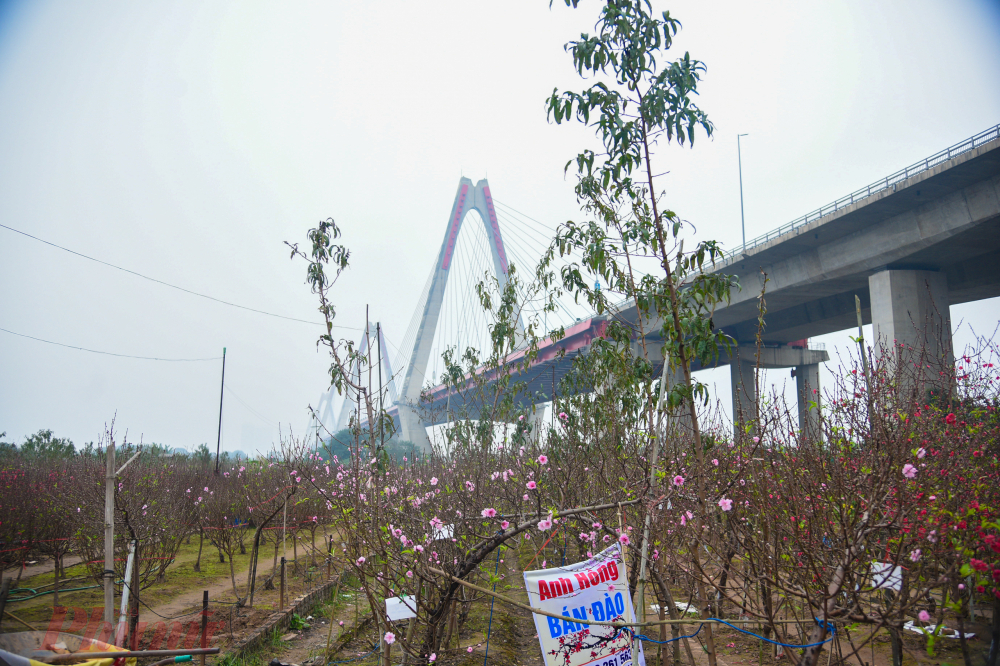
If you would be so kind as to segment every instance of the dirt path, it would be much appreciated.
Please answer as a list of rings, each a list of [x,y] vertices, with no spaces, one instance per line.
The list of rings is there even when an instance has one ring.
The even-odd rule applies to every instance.
[[[21,573],[22,580],[41,574],[51,573],[54,568],[54,560],[50,559],[36,561],[36,564],[26,565]],[[64,559],[64,568],[68,568],[82,562],[84,558],[77,556],[66,556]],[[10,576],[17,578],[18,567],[13,567],[7,571],[11,572]]]
[[[152,615],[158,616],[173,617],[189,611],[200,610],[202,604],[203,590],[208,589],[210,602],[232,594],[232,584],[229,576],[224,576],[200,589],[191,590],[177,595],[168,601],[152,605],[151,607],[142,609],[141,616],[152,611]],[[272,570],[272,561],[258,563],[257,576],[257,585],[261,587]],[[246,567],[236,570],[236,580],[242,592],[246,582],[248,571]]]

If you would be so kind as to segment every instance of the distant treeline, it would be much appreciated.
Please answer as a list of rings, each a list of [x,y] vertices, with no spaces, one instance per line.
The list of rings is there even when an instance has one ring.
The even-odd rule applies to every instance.
[[[90,441],[78,449],[69,438],[56,437],[50,429],[41,429],[36,433],[25,437],[24,443],[19,444],[5,441],[6,432],[0,432],[0,456],[6,457],[17,455],[44,458],[69,458],[75,456],[97,456],[102,446]],[[177,447],[170,447],[156,443],[142,444],[144,454],[155,457],[181,457],[207,465],[214,464],[215,452],[204,442],[191,451]],[[335,455],[341,462],[351,459],[351,451],[355,446],[355,435],[350,429],[342,429],[330,437],[319,442],[316,453],[327,461]],[[385,442],[385,450],[389,457],[400,460],[404,457],[412,457],[417,448],[412,442],[393,438]],[[225,462],[255,458],[275,459],[280,457],[280,453],[276,451],[254,456],[238,450],[221,452],[220,459]],[[368,446],[362,446],[362,450],[367,451]]]

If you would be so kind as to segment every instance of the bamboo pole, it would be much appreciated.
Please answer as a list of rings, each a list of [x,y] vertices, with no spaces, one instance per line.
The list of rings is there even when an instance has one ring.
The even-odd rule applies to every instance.
[[[716,618],[698,618],[688,619],[682,618],[677,620],[669,619],[640,622],[616,622],[589,620],[581,623],[596,626],[607,626],[616,628],[653,626],[677,624],[699,624],[703,623],[738,624],[758,624],[760,620],[745,619],[747,620],[735,619],[722,621]],[[427,567],[429,571],[475,591],[494,597],[499,600],[510,605],[539,615],[556,618],[561,620],[566,619],[562,615],[529,606],[482,587],[476,585],[432,567]],[[773,624],[798,624],[799,620],[774,620]],[[836,619],[829,619],[828,622],[836,622]]]
[[[55,655],[43,658],[32,658],[36,661],[52,664],[66,664],[78,661],[82,659],[99,659],[112,658],[116,659],[148,657],[165,657],[191,655],[201,655],[216,654],[220,653],[220,648],[195,648],[193,649],[159,650],[149,650],[98,652],[83,652]]]

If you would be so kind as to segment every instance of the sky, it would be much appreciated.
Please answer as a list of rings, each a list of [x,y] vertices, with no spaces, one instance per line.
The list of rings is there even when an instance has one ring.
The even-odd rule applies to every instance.
[[[496,199],[548,225],[583,218],[562,168],[579,150],[596,145],[587,128],[548,124],[543,103],[552,90],[583,88],[562,45],[592,28],[599,3],[584,0],[577,11],[543,1],[409,3],[277,2],[0,2],[0,223],[81,254],[211,297],[295,319],[318,320],[302,262],[291,261],[285,241],[300,242],[319,219],[335,218],[352,253],[351,267],[333,291],[341,334],[357,340],[366,317],[381,322],[391,343],[401,341],[443,238],[458,179],[487,177]],[[693,148],[664,147],[658,155],[669,205],[708,237],[732,247],[741,243],[736,135],[741,133],[746,234],[754,237],[1000,122],[1000,3],[978,0],[693,2],[654,3],[684,23],[671,56],[687,52],[708,65],[698,102],[717,126],[714,139],[699,137]],[[0,329],[62,344],[124,355],[205,361],[152,361],[83,352],[0,331],[0,429],[11,442],[44,428],[79,444],[97,440],[110,422],[130,439],[187,448],[217,441],[222,347],[226,348],[223,449],[267,449],[281,431],[301,434],[327,383],[327,359],[315,343],[319,326],[248,311],[189,294],[0,228]],[[953,307],[952,319],[991,333],[1000,318],[1000,300]],[[729,396],[728,371],[704,373],[720,396]],[[834,355],[851,344],[844,332],[819,338]],[[791,380],[784,371],[767,374],[779,386]]]

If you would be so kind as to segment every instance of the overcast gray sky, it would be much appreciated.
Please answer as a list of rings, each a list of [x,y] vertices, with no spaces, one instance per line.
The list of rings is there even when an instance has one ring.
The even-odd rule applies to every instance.
[[[575,11],[545,0],[494,2],[0,2],[0,222],[73,250],[201,293],[290,317],[315,320],[315,302],[303,282],[303,265],[290,261],[282,241],[300,241],[319,218],[335,217],[354,256],[336,294],[340,324],[361,328],[366,305],[392,339],[401,340],[442,239],[458,179],[489,177],[494,197],[550,225],[580,216],[562,166],[581,148],[595,144],[589,131],[546,124],[543,101],[555,86],[581,88],[562,45],[592,27],[598,3],[587,0]],[[754,236],[1000,122],[1000,4],[992,0],[920,0],[812,2],[684,2],[661,5],[684,23],[675,55],[688,51],[708,65],[700,102],[717,126],[716,139],[660,152],[670,206],[707,236],[738,245],[740,219],[735,136],[741,132],[747,235]],[[0,328],[61,343],[129,355],[175,358],[214,358],[228,347],[224,448],[252,450],[274,439],[279,423],[304,429],[307,408],[325,389],[325,358],[314,348],[317,327],[234,309],[153,283],[0,229]],[[45,427],[80,444],[97,438],[111,417],[133,438],[190,448],[216,439],[220,362],[156,362],[85,353],[0,332],[0,427],[10,442]],[[1000,317],[1000,303],[994,300],[953,309],[952,316],[991,332]],[[715,374],[719,390],[728,395],[728,373]],[[829,346],[848,344],[845,333],[825,338]]]

